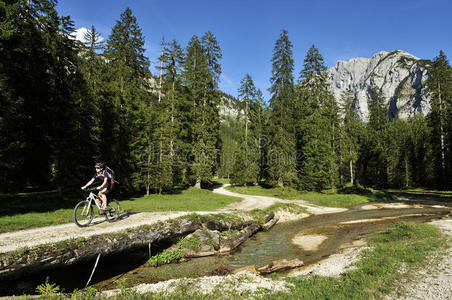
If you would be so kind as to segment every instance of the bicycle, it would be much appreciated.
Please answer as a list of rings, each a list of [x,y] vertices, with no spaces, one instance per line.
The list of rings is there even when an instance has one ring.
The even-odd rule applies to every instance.
[[[81,201],[78,203],[76,205],[73,212],[73,219],[76,225],[80,227],[85,227],[89,225],[92,221],[94,217],[94,211],[92,202],[96,205],[99,210],[99,216],[102,208],[102,201],[98,195],[92,192],[98,190],[95,188],[88,188],[83,191],[89,192],[89,194],[86,198],[86,200]],[[121,211],[119,201],[113,199],[107,201],[107,207],[104,211],[105,218],[108,222],[112,222],[116,221],[119,217]]]

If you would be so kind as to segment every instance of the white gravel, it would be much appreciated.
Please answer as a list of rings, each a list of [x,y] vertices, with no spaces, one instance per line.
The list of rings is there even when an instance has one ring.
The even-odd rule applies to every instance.
[[[237,294],[242,295],[247,294],[251,298],[259,297],[264,291],[265,293],[286,292],[293,285],[282,280],[274,280],[262,277],[253,272],[245,271],[238,273],[225,276],[212,276],[197,278],[186,278],[169,280],[153,284],[141,284],[131,289],[139,293],[161,293],[168,295],[177,291],[181,286],[185,287],[185,292],[189,295],[193,293],[197,293],[207,295],[212,294],[217,290],[223,295],[227,295],[232,291]],[[120,290],[112,290],[101,293],[102,295],[111,296],[118,293]]]
[[[323,260],[315,264],[307,266],[300,270],[293,271],[290,276],[317,275],[319,276],[336,277],[354,268],[353,264],[358,261],[361,257],[361,253],[369,247],[355,247],[353,248],[345,248],[342,252],[334,254]]]

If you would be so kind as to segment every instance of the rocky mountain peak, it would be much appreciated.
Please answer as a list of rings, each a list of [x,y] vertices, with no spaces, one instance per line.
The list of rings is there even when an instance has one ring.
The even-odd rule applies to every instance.
[[[429,100],[425,88],[425,82],[428,77],[427,66],[431,61],[420,59],[402,50],[391,51],[393,52],[381,51],[375,54],[370,58],[359,57],[353,58],[348,61],[339,60],[334,67],[329,70],[329,78],[331,82],[331,90],[340,103],[341,94],[349,88],[353,91],[357,100],[356,107],[362,119],[366,121],[369,115],[368,102],[371,98],[371,91],[376,88],[380,89],[384,99],[388,106],[388,113],[390,117],[398,116],[406,119],[411,117],[418,113],[426,114],[430,109]]]

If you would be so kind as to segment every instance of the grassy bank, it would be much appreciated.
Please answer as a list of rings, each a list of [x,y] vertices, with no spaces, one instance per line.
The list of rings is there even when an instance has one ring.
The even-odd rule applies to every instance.
[[[73,201],[61,200],[65,207],[60,209],[55,209],[55,196],[53,193],[49,200],[41,196],[38,201],[31,202],[30,198],[25,195],[21,196],[17,199],[10,198],[10,200],[4,202],[7,211],[12,212],[14,207],[15,214],[8,215],[2,214],[0,217],[0,233],[53,225],[68,223],[72,222],[72,218],[73,208],[78,201],[82,200],[82,198]],[[144,196],[121,201],[121,208],[125,211],[134,213],[140,212],[179,211],[213,211],[217,209],[239,200],[238,198],[213,193],[210,191],[191,188],[175,194],[168,194]],[[17,213],[17,206],[23,206],[24,211],[30,211],[30,206],[39,208],[38,212]],[[23,198],[28,200],[28,202],[24,202]]]
[[[264,196],[286,199],[297,200],[304,200],[316,205],[331,207],[348,207],[359,204],[375,201],[384,197],[382,193],[373,194],[369,192],[361,194],[351,193],[338,193],[326,191],[322,193],[316,192],[306,192],[288,188],[283,189],[279,188],[265,188],[261,186],[250,186],[246,187],[230,186],[227,189],[234,192],[244,194]]]
[[[338,278],[318,277],[299,277],[288,280],[295,285],[290,294],[280,294],[268,296],[267,299],[284,299],[294,295],[304,299],[369,299],[378,298],[390,292],[398,280],[402,276],[398,271],[402,269],[411,270],[422,268],[422,263],[431,253],[445,248],[448,243],[439,229],[431,225],[400,222],[390,227],[383,232],[375,235],[370,239],[369,245],[371,249],[364,254],[364,258],[356,264],[356,269],[347,272],[344,276]]]
[[[258,295],[247,295],[253,298],[268,299],[373,299],[382,297],[390,292],[401,275],[399,270],[415,270],[423,267],[422,263],[426,261],[427,257],[434,252],[444,249],[448,244],[447,240],[438,228],[431,225],[400,222],[390,227],[383,232],[374,235],[369,242],[370,250],[366,251],[363,258],[356,263],[356,269],[349,271],[341,277],[302,276],[282,279],[294,285],[289,292],[281,292],[273,294],[263,289]],[[214,298],[223,299],[243,299],[245,295],[239,295],[231,291],[223,291],[219,289]],[[179,291],[167,297],[173,299],[184,299],[187,287],[181,286]],[[193,299],[209,299],[212,295],[207,296],[195,294]],[[163,295],[147,295],[151,299],[160,299]]]

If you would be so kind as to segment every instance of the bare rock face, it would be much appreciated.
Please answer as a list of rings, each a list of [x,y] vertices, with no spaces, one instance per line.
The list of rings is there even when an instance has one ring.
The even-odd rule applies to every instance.
[[[388,113],[391,118],[397,115],[401,118],[406,119],[411,117],[419,113],[426,115],[430,109],[429,98],[425,89],[425,83],[429,75],[427,68],[431,62],[427,60],[422,60],[404,51],[399,50],[390,52],[382,51],[377,53],[371,58],[352,58],[347,62],[339,60],[335,66],[328,71],[331,84],[331,89],[336,99],[341,103],[341,94],[348,89],[352,90],[357,100],[356,108],[362,120],[367,121],[369,116],[369,112],[368,103],[371,98],[371,91],[376,88],[380,90],[384,99],[388,106]]]

